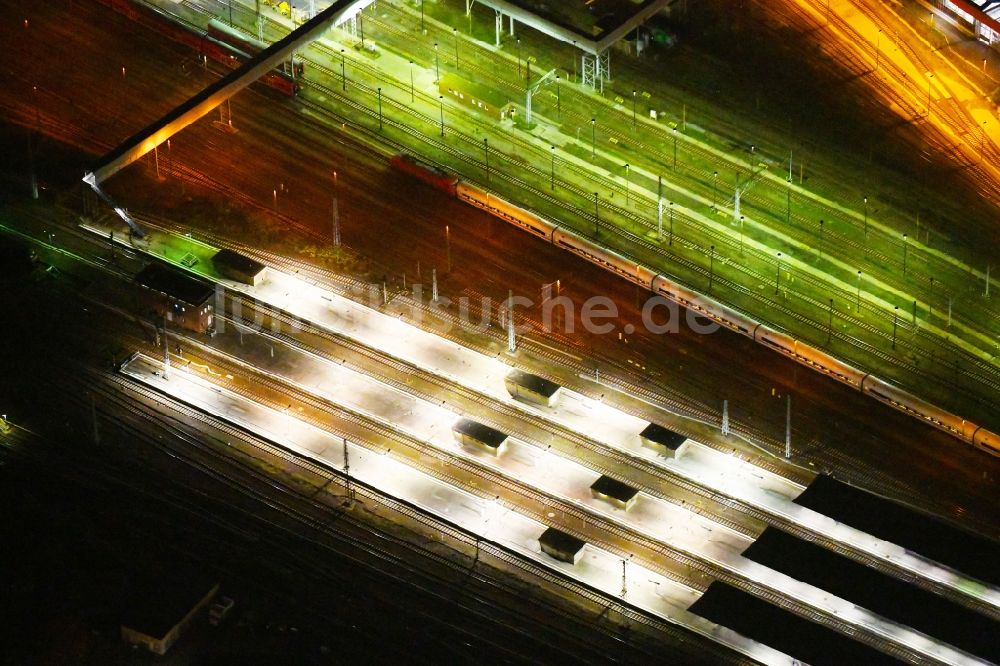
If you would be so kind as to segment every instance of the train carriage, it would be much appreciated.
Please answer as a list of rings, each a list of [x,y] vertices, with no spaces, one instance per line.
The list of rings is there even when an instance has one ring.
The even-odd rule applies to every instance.
[[[938,428],[993,455],[1000,456],[1000,435],[937,407],[909,393],[837,359],[823,351],[751,319],[736,311],[680,285],[666,277],[553,223],[409,155],[399,154],[390,159],[395,166],[469,203],[637,284],[641,285],[660,295],[755,341],[781,354],[865,393],[882,402]]]

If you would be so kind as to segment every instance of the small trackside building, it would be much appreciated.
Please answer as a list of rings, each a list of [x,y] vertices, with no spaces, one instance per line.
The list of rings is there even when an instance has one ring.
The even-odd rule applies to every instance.
[[[461,418],[452,427],[453,435],[457,441],[465,445],[478,448],[496,456],[501,454],[505,450],[508,437],[506,433],[491,427],[466,418]]]
[[[620,509],[627,510],[633,505],[637,497],[638,493],[637,489],[631,487],[622,482],[607,476],[600,476],[591,486],[591,492],[594,497],[608,502]]]
[[[576,565],[581,557],[586,542],[556,528],[550,527],[539,537],[539,542],[542,552],[557,560]]]
[[[688,438],[681,434],[654,423],[650,423],[640,434],[641,445],[652,449],[664,456],[672,458],[679,458],[684,452]]]
[[[475,82],[468,81],[452,73],[447,73],[440,78],[439,85],[439,91],[442,96],[446,96],[471,109],[497,120],[513,118],[515,111],[515,107],[498,89]]]
[[[142,314],[158,320],[165,318],[175,326],[200,333],[210,332],[214,330],[214,308],[212,301],[214,290],[212,286],[177,269],[158,263],[146,265],[134,278],[139,287],[139,309]]]
[[[518,370],[512,370],[505,378],[505,385],[510,395],[519,400],[552,407],[557,401],[562,387],[555,383],[542,377]]]
[[[151,652],[163,656],[187,630],[203,610],[219,592],[219,584],[202,575],[193,572],[189,577],[170,573],[163,577],[141,576],[129,583],[120,626],[121,637],[126,643],[143,646]]]
[[[265,268],[264,264],[246,256],[229,249],[220,249],[212,258],[213,266],[220,275],[233,281],[257,287],[262,282]]]

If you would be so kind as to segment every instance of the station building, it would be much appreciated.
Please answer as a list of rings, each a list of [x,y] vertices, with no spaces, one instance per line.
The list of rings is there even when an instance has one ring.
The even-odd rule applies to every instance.
[[[212,301],[214,290],[211,285],[177,269],[160,263],[152,263],[143,268],[135,277],[135,281],[139,287],[139,312],[160,321],[164,318],[175,326],[199,333],[214,331],[214,307]]]
[[[514,119],[515,107],[512,102],[503,97],[502,93],[493,87],[468,81],[453,73],[449,73],[442,76],[439,82],[439,91],[442,96],[447,96],[462,105],[495,120]]]
[[[133,574],[126,586],[120,626],[120,634],[123,641],[130,644],[141,646],[158,655],[164,655],[170,649],[201,615],[203,610],[219,592],[219,584],[199,570],[180,567],[176,569],[158,569]]]
[[[265,264],[229,249],[220,249],[212,258],[213,266],[220,275],[233,281],[252,286],[258,286],[262,282],[265,269]]]

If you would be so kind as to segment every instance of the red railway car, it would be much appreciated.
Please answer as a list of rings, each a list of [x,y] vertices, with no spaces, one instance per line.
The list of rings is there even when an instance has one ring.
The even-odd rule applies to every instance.
[[[250,54],[228,43],[219,40],[194,26],[185,23],[180,19],[140,0],[97,0],[135,22],[198,52],[199,56],[222,64],[228,68],[234,69],[250,58]],[[289,96],[297,95],[298,85],[290,75],[279,69],[262,76],[260,82],[269,87]]]
[[[436,188],[454,196],[459,179],[455,176],[405,153],[400,153],[389,159],[392,166]]]
[[[227,44],[248,55],[255,56],[267,48],[268,44],[242,32],[216,19],[210,19],[207,28],[207,34],[218,41]],[[304,63],[299,59],[294,59],[293,63],[285,62],[281,64],[280,69],[283,73],[301,77],[304,73]]]

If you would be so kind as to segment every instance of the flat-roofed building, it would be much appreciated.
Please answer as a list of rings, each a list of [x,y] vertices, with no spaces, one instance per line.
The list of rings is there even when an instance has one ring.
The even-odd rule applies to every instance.
[[[638,494],[638,490],[622,482],[607,476],[600,476],[591,486],[592,495],[596,498],[604,500],[619,508],[626,510],[630,508],[634,503]]]
[[[219,591],[219,584],[196,570],[186,571],[177,570],[162,572],[145,572],[134,577],[127,587],[127,592],[120,629],[122,640],[128,643],[143,646],[155,654],[164,655],[189,627],[205,606],[209,604]]]
[[[452,98],[467,107],[498,120],[513,118],[515,110],[515,106],[504,95],[501,90],[497,88],[466,80],[452,73],[443,74],[439,82],[439,92]]]
[[[539,376],[519,370],[512,370],[505,378],[505,385],[509,393],[515,398],[527,402],[551,406],[556,403],[562,387],[556,383]]]
[[[140,311],[157,319],[163,318],[177,326],[200,333],[209,332],[214,329],[214,309],[211,301],[214,291],[212,286],[175,268],[157,263],[152,263],[143,268],[134,278],[139,287]]]
[[[549,526],[539,538],[539,542],[542,552],[557,560],[576,564],[582,556],[586,542],[565,532]]]
[[[263,263],[229,249],[220,249],[212,258],[213,265],[220,275],[234,281],[253,286],[258,286],[263,278],[265,267]]]
[[[466,418],[460,418],[452,427],[453,437],[462,444],[478,448],[497,456],[505,450],[508,437],[507,434],[494,428]]]
[[[686,436],[651,422],[639,435],[643,446],[650,448],[667,457],[674,458],[680,457],[685,449],[688,438]]]

